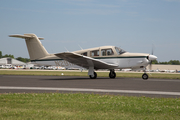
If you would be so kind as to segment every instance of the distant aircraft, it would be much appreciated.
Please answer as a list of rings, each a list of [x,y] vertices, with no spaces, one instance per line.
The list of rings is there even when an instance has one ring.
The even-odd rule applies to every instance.
[[[115,78],[116,74],[114,69],[130,69],[135,70],[139,69],[144,70],[144,74],[142,76],[143,79],[146,80],[148,79],[148,75],[146,73],[146,66],[151,63],[152,60],[156,60],[157,58],[156,56],[148,54],[142,53],[130,53],[118,47],[112,46],[105,46],[88,49],[71,52],[65,52],[53,54],[49,54],[39,40],[43,40],[43,38],[39,38],[34,34],[25,34],[23,35],[9,35],[9,37],[14,37],[21,38],[25,39],[30,58],[31,62],[38,64],[44,65],[48,65],[59,66],[69,68],[87,68],[88,70],[88,74],[91,79],[93,79],[97,78],[97,74],[96,74],[95,70],[102,69],[108,69],[110,70],[109,77],[111,78]]]

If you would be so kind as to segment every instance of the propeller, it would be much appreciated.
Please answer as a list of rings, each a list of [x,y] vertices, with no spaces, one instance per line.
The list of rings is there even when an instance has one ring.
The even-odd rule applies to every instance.
[[[151,72],[152,68],[152,60],[150,60],[149,65],[149,69]],[[151,55],[153,55],[153,48],[152,46],[152,51]]]
[[[157,57],[153,55],[154,51],[154,45],[152,45],[152,49],[151,56],[150,54],[148,58],[149,60],[149,70],[153,69],[152,68],[152,61],[157,59]]]

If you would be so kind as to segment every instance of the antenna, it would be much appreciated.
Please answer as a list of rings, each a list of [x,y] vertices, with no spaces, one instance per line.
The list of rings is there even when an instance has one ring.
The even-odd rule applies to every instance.
[[[84,49],[78,44],[78,45],[81,49],[82,50]]]
[[[63,48],[65,48],[67,52],[69,52],[67,48],[65,47]]]

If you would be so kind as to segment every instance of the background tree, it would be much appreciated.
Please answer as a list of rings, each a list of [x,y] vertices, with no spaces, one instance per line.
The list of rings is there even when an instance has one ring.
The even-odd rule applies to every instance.
[[[31,61],[29,60],[31,59],[19,57],[15,59],[26,63]]]
[[[158,64],[158,61],[157,60],[153,60],[152,63],[153,64]]]
[[[158,62],[158,64],[163,64],[176,65],[180,65],[180,61],[178,60],[171,60],[168,62]]]
[[[2,58],[2,51],[0,51],[0,58]]]
[[[6,54],[3,56],[2,57],[2,58],[9,57],[13,58],[14,60],[14,55],[8,54],[10,55]]]
[[[167,63],[174,65],[180,65],[180,61],[178,60],[171,60]]]

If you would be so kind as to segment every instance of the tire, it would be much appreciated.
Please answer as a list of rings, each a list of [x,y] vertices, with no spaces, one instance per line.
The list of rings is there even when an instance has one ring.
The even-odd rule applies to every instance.
[[[145,72],[142,76],[143,81],[144,80],[147,80],[148,78],[148,76]]]
[[[116,73],[114,72],[110,72],[109,75],[110,78],[116,78]]]
[[[94,76],[92,78],[92,75],[90,75],[88,76],[92,79],[96,79],[97,78],[97,74],[98,73],[94,72]]]

